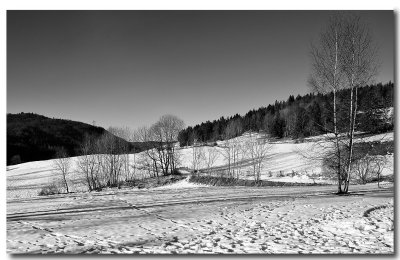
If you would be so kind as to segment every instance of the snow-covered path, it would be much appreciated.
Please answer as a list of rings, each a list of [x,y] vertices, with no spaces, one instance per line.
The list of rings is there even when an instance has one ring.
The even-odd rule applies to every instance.
[[[335,190],[335,186],[321,187],[260,188],[232,187],[203,187],[186,189],[118,190],[98,193],[72,194],[65,196],[50,196],[45,198],[9,199],[7,203],[7,252],[12,253],[188,253],[369,253],[393,253],[393,189],[389,188],[378,191],[363,192],[350,196],[336,196],[329,193]],[[372,190],[376,185],[352,186],[352,191]]]

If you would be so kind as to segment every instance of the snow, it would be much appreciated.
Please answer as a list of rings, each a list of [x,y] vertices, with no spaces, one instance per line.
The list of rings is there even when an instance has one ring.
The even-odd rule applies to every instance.
[[[188,177],[180,181],[170,184],[154,188],[152,189],[157,190],[176,189],[181,189],[194,188],[205,187],[209,187],[209,185],[205,185],[196,183],[189,182],[190,175]]]
[[[392,132],[388,132],[390,133],[384,133],[375,135],[360,139],[358,139],[358,142],[372,142],[376,141],[381,142],[393,141],[394,139],[394,133]]]
[[[365,192],[362,196],[338,196],[330,194],[333,186],[313,187],[267,188],[231,187],[227,188],[213,187],[194,189],[180,189],[122,190],[85,194],[71,194],[67,196],[52,196],[42,200],[31,198],[8,200],[7,215],[7,253],[31,253],[130,254],[134,253],[147,254],[187,254],[191,253],[204,254],[283,254],[394,254],[394,240],[393,189],[382,190],[378,193]],[[374,185],[354,186],[354,191],[373,190]],[[368,217],[363,216],[369,210]]]

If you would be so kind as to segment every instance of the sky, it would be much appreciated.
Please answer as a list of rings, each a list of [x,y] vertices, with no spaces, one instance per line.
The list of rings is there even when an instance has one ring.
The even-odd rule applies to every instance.
[[[162,114],[173,114],[184,120],[187,126],[236,114],[244,114],[250,110],[271,104],[278,100],[286,100],[289,95],[305,94],[311,92],[306,82],[310,74],[310,42],[316,42],[330,15],[331,11],[7,11],[7,113],[32,112],[51,117],[67,119],[98,125],[107,128],[111,126],[126,126],[134,128],[155,123]],[[380,73],[375,81],[383,83],[394,80],[394,20],[393,11],[362,11],[358,14],[369,25],[376,43],[379,47]]]

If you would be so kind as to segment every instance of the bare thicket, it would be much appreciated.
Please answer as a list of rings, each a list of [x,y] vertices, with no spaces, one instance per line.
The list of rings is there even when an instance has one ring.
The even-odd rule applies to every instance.
[[[71,163],[72,165],[71,159],[68,155],[66,150],[64,150],[66,149],[62,147],[56,150],[56,159],[53,160],[53,170],[55,170],[60,176],[62,180],[62,183],[65,188],[67,193],[69,193],[68,176],[70,175]]]
[[[226,171],[226,176],[220,176],[223,177],[229,177],[229,179],[232,175],[232,169],[231,171],[232,166],[233,148],[232,141],[228,139],[226,140],[224,140],[223,145],[221,145],[222,150],[220,151],[221,155],[224,159],[226,163],[226,168],[225,173]]]
[[[259,182],[261,179],[261,175],[263,167],[265,162],[268,158],[272,146],[268,143],[266,138],[258,138],[257,135],[251,134],[246,140],[243,146],[243,152],[246,158],[249,162],[251,166],[254,179],[255,182]]]
[[[206,158],[204,146],[202,146],[202,144],[198,142],[197,137],[193,136],[192,156],[192,172],[198,176],[200,175],[200,170],[204,165]]]
[[[77,165],[79,173],[81,173],[84,178],[89,191],[101,189],[100,176],[100,165],[98,159],[96,156],[97,151],[96,146],[96,140],[93,136],[85,136],[80,148],[81,152],[81,156],[78,159]]]
[[[355,171],[356,177],[362,184],[366,184],[369,179],[371,178],[374,164],[374,157],[368,155],[361,158],[353,161],[354,173]]]
[[[102,179],[106,182],[106,186],[111,187],[120,187],[121,182],[121,178],[123,174],[125,164],[126,156],[123,154],[126,150],[126,142],[120,138],[116,138],[116,137],[105,132],[97,142],[99,163],[101,166],[102,174],[103,172]]]
[[[144,151],[142,154],[141,158],[138,158],[138,163],[143,167],[156,176],[163,175],[167,175],[175,173],[180,162],[179,153],[177,149],[178,144],[177,139],[179,133],[184,127],[184,122],[176,116],[170,115],[164,115],[155,123],[149,127],[142,127],[136,130],[134,136],[134,141],[142,143]]]
[[[158,161],[160,165],[163,175],[167,175],[175,172],[178,165],[177,164],[179,161],[178,155],[175,151],[177,144],[178,134],[185,126],[183,121],[177,117],[173,115],[163,115],[156,123],[152,125],[151,130],[153,134],[156,146],[156,150],[158,155]]]
[[[157,158],[156,151],[155,152],[156,147],[154,143],[152,133],[150,128],[145,126],[137,129],[134,133],[134,141],[141,144],[143,152],[138,155],[137,161],[138,169],[148,172],[148,174],[151,178],[159,175]]]
[[[212,168],[218,159],[219,157],[219,153],[216,147],[210,147],[208,150],[206,157],[206,162],[207,174],[210,175],[211,175],[211,172]]]
[[[227,176],[225,177],[231,178],[235,178],[239,179],[241,172],[241,163],[243,154],[241,153],[242,149],[242,143],[237,137],[242,131],[242,126],[240,120],[234,120],[230,121],[226,128],[224,133],[224,137],[225,141],[221,147],[222,148],[221,154],[224,158],[226,162],[227,166]]]
[[[383,171],[386,167],[386,165],[388,161],[386,157],[381,155],[375,157],[373,162],[374,170],[374,174],[376,175],[378,183],[377,184],[379,189],[380,185],[380,181],[381,175]]]
[[[135,167],[134,163],[135,159],[135,153],[133,153],[133,157],[134,159],[131,165],[130,156],[130,149],[129,145],[125,144],[120,146],[120,152],[122,157],[123,165],[123,173],[125,181],[132,180],[134,177],[134,171]],[[114,135],[128,142],[133,142],[133,133],[130,128],[126,127],[111,127],[107,130]],[[119,141],[123,142],[122,140]]]

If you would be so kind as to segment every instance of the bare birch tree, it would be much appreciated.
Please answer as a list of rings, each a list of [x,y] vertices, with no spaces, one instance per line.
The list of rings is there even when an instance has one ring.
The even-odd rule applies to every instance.
[[[331,17],[325,30],[320,36],[319,43],[318,45],[312,45],[311,50],[312,67],[313,71],[310,78],[309,83],[313,90],[322,93],[327,93],[332,92],[333,96],[333,109],[332,113],[333,119],[333,129],[324,129],[334,134],[334,137],[330,140],[334,142],[335,151],[332,157],[334,163],[333,167],[335,168],[338,181],[338,193],[342,193],[342,162],[339,131],[338,126],[338,105],[337,94],[339,90],[343,88],[343,80],[344,76],[340,68],[339,58],[344,40],[343,37],[343,22],[340,15],[339,16]]]
[[[326,157],[331,159],[331,167],[335,167],[338,183],[338,193],[347,193],[349,188],[351,167],[353,154],[353,143],[357,109],[357,89],[371,81],[376,73],[376,67],[374,62],[375,56],[375,50],[367,27],[360,22],[360,18],[352,14],[341,13],[334,16],[330,19],[324,32],[320,35],[319,44],[312,46],[311,51],[312,64],[313,72],[310,78],[309,82],[313,90],[323,93],[333,92],[333,109],[332,113],[333,121],[333,129],[325,129],[327,132],[335,134],[333,138],[327,138],[327,141],[333,142],[335,148],[332,156]],[[341,104],[338,100],[338,91],[345,88],[350,88],[350,106]],[[342,112],[348,108],[348,117],[339,116],[339,108]],[[344,125],[347,119],[348,125],[347,130],[339,127]]]
[[[356,123],[356,119],[358,106],[357,101],[358,88],[366,85],[372,82],[375,76],[377,75],[378,67],[376,60],[377,49],[373,42],[370,31],[366,24],[362,22],[359,16],[353,15],[348,15],[345,17],[344,38],[343,50],[341,57],[342,69],[344,73],[346,86],[350,89],[350,102],[348,136],[348,153],[346,179],[344,185],[344,192],[348,192],[350,180],[354,141],[354,134]]]

